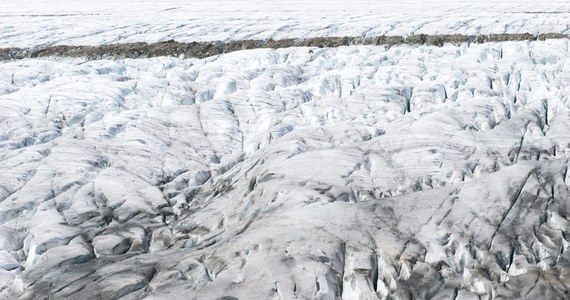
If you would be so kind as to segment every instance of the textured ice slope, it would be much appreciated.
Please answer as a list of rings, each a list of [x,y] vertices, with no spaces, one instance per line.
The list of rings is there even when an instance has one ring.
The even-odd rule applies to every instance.
[[[350,0],[305,1],[301,0],[222,1],[144,0],[122,1],[61,0],[57,1],[27,0],[23,1],[1,1],[0,10],[0,48],[13,47],[29,47],[56,44],[92,45],[126,42],[154,42],[174,39],[181,42],[256,39],[273,39],[342,36],[364,36],[392,35],[401,36],[419,34],[464,34],[468,35],[510,33],[557,33],[570,34],[570,2],[566,0],[539,1],[535,0],[454,0],[427,1],[423,0]]]
[[[568,163],[570,139],[570,66],[568,40],[434,47],[343,47],[335,49],[299,48],[243,51],[201,60],[166,58],[109,61],[57,60],[24,60],[0,64],[0,298],[134,299],[145,297],[152,299],[315,299],[372,299],[392,296],[400,299],[567,298],[570,285]]]

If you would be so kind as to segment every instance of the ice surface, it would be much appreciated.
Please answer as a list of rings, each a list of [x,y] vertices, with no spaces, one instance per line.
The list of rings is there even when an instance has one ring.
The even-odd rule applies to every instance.
[[[538,299],[568,299],[570,291],[569,219],[570,93],[570,40],[557,40],[447,45],[353,46],[326,48],[255,49],[197,59],[172,58],[93,60],[82,58],[44,58],[0,62],[0,299]],[[29,1],[5,1],[0,6],[0,48],[60,45],[100,45],[120,42],[215,41],[351,36],[355,37],[453,34],[548,33],[570,34],[570,4],[566,1],[419,1],[140,1]]]
[[[140,60],[29,59],[0,63],[0,298],[139,299],[235,299],[370,299],[392,297],[400,299],[539,298],[566,299],[570,282],[568,244],[570,125],[570,71],[568,39],[436,47],[424,46],[262,49],[236,52],[204,59],[157,58]]]
[[[565,0],[539,1],[533,0],[483,0],[479,1],[461,0],[457,1],[445,0],[432,1],[416,0],[384,0],[380,1],[366,0],[345,1],[341,0],[315,1],[290,0],[232,1],[228,0],[214,1],[178,0],[174,1],[156,0],[115,1],[65,0],[55,1],[28,0],[24,1],[3,1],[0,10],[0,48],[13,47],[28,47],[57,44],[89,45],[108,44],[120,42],[154,42],[174,39],[181,42],[256,39],[273,39],[342,36],[369,36],[390,35],[403,36],[417,34],[461,34],[472,35],[496,33],[557,33],[570,34],[570,3]]]

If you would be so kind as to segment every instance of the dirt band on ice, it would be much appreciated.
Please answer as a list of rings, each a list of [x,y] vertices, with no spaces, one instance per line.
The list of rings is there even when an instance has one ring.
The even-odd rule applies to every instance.
[[[242,50],[264,48],[311,47],[335,47],[351,45],[385,45],[392,46],[406,44],[412,44],[442,46],[446,44],[479,43],[513,41],[529,41],[570,38],[568,35],[557,33],[548,33],[535,35],[528,33],[516,34],[462,35],[457,34],[449,35],[427,35],[423,34],[408,36],[349,37],[321,37],[297,39],[267,40],[242,40],[226,42],[200,42],[182,43],[174,41],[159,42],[150,44],[142,42],[91,46],[60,45],[34,48],[0,48],[0,60],[12,60],[28,58],[49,57],[84,57],[90,59],[119,58],[143,58],[165,56],[203,58],[224,53]]]

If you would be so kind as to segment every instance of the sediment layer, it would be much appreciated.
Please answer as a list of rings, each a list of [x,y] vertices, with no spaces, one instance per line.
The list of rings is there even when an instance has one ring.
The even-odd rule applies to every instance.
[[[225,42],[220,41],[181,43],[173,40],[155,43],[138,42],[134,43],[122,43],[93,46],[69,45],[57,45],[27,48],[0,48],[0,60],[14,60],[28,58],[53,57],[84,57],[89,59],[122,58],[145,58],[163,56],[168,56],[190,58],[203,58],[234,51],[263,48],[316,47],[335,47],[353,45],[385,45],[392,46],[409,44],[410,45],[423,45],[442,46],[446,44],[478,43],[516,41],[529,41],[570,38],[568,35],[557,33],[548,33],[535,35],[528,33],[515,34],[463,35],[458,34],[446,35],[429,35],[423,34],[407,36],[349,37],[319,37],[302,39],[262,40],[240,40]]]

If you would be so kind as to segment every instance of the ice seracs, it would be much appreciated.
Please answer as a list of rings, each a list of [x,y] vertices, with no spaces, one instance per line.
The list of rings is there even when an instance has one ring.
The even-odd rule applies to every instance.
[[[48,295],[54,298],[285,298],[355,299],[395,297],[400,299],[492,297],[564,299],[568,292],[568,159],[570,139],[568,39],[436,47],[424,46],[263,49],[236,52],[204,59],[157,58],[140,60],[30,59],[0,63],[0,296],[33,300]]]

